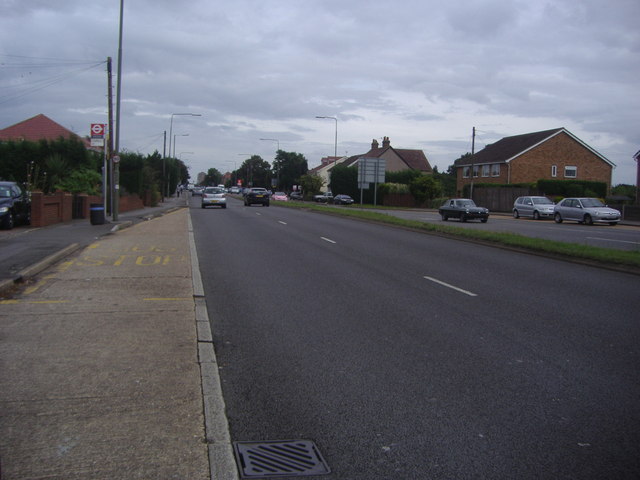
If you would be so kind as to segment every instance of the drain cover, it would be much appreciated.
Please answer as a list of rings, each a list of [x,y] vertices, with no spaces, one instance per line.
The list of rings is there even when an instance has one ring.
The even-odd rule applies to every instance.
[[[328,474],[330,470],[314,443],[308,440],[292,440],[288,441],[246,442],[234,442],[234,448],[237,461],[241,471],[241,478],[266,478],[280,476],[304,476]]]

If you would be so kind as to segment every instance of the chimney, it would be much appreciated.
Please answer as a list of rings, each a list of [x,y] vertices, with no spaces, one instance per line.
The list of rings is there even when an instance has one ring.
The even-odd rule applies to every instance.
[[[390,142],[389,137],[385,137],[387,136],[383,137],[382,147],[385,148],[389,147],[390,146]]]
[[[378,141],[375,139],[374,138],[371,145],[371,149],[378,149],[379,147]]]

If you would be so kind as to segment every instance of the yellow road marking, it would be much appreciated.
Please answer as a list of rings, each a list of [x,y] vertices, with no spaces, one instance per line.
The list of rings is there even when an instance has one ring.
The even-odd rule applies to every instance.
[[[147,301],[189,301],[193,299],[190,297],[183,297],[185,298],[175,297],[162,298],[156,297],[151,297],[149,298],[145,298],[142,300]]]

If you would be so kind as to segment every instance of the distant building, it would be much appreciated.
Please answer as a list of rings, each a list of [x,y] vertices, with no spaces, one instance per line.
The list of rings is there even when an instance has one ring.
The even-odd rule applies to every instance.
[[[432,168],[427,158],[422,150],[412,149],[399,149],[391,146],[389,137],[384,136],[381,148],[376,139],[373,139],[370,150],[364,154],[360,154],[348,157],[326,157],[321,160],[321,165],[309,171],[309,173],[320,175],[328,186],[330,179],[330,170],[337,164],[342,164],[346,166],[351,166],[356,165],[359,158],[380,158],[385,160],[386,167],[385,171],[394,172],[408,170],[417,170],[428,174],[432,173]]]

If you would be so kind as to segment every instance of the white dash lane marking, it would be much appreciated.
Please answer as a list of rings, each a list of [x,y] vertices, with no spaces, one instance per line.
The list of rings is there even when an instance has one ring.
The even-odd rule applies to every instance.
[[[333,244],[336,244],[336,242],[328,238],[324,237],[319,237],[323,240]]]
[[[621,240],[617,240],[613,239],[598,237],[587,237],[587,239],[602,241],[611,242],[624,243],[637,245],[640,244],[639,242]]]
[[[478,295],[474,293],[460,288],[444,282],[440,280],[427,276],[422,277],[428,280],[459,292],[473,297],[477,296]]]
[[[287,225],[287,223],[283,221],[279,221],[277,222],[283,225]]]

